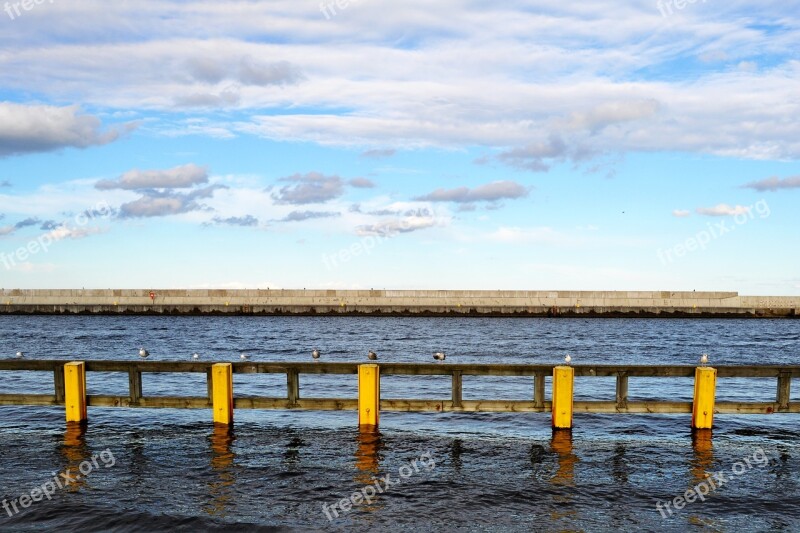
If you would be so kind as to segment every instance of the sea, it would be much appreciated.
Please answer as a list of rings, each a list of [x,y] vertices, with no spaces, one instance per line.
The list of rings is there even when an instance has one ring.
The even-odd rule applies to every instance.
[[[359,432],[355,411],[237,410],[232,432],[213,428],[210,409],[151,409],[89,408],[89,422],[84,430],[66,426],[62,407],[3,406],[0,415],[0,531],[682,531],[800,531],[800,414],[716,415],[713,432],[691,432],[689,415],[575,414],[573,431],[553,432],[549,413],[428,413],[382,412],[379,432]],[[190,361],[194,352],[205,362],[239,361],[242,353],[257,362],[311,361],[311,351],[318,347],[325,362],[364,362],[372,349],[382,362],[433,362],[432,353],[444,350],[447,363],[559,364],[570,353],[573,364],[693,365],[707,352],[713,365],[800,365],[800,320],[714,319],[401,317],[111,316],[0,316],[0,360],[23,350],[26,359],[97,360],[138,360],[139,347],[146,347],[152,361]],[[449,376],[383,376],[382,398],[449,398]],[[464,377],[464,399],[531,399],[533,378]],[[630,378],[629,400],[692,400],[691,378]],[[200,396],[206,393],[205,374],[144,374],[144,396]],[[716,399],[727,401],[775,401],[775,379],[719,378]],[[301,397],[356,398],[355,375],[301,375]],[[0,371],[0,394],[52,394],[52,373]],[[285,375],[236,374],[233,393],[238,396],[286,396]],[[582,377],[575,380],[575,400],[613,400],[614,378]],[[89,372],[87,393],[127,395],[127,374]],[[800,401],[800,384],[795,380],[791,401]]]

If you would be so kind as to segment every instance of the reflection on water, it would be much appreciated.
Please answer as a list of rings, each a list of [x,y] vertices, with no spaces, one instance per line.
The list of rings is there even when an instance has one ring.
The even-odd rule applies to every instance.
[[[612,462],[612,477],[617,485],[627,485],[628,481],[629,467],[626,455],[626,446],[622,443],[617,443],[615,446]]]
[[[551,450],[558,455],[558,469],[551,481],[554,485],[571,487],[575,485],[575,475],[574,473],[575,465],[579,460],[577,456],[573,452],[573,448],[572,431],[567,429],[561,429],[559,430],[554,430],[551,441]]]
[[[357,470],[355,480],[357,483],[365,485],[372,483],[379,473],[380,469],[380,452],[385,446],[380,433],[376,428],[370,427],[363,427],[356,433],[357,449],[355,456],[355,462]]]
[[[79,423],[75,422],[68,422],[64,433],[63,444],[61,447],[61,452],[66,464],[58,474],[60,481],[65,484],[65,490],[75,492],[86,485],[87,476],[81,475],[80,467],[83,462],[91,459],[91,454],[86,443],[86,434],[87,426],[86,422]]]
[[[357,447],[355,458],[356,471],[354,479],[359,489],[376,483],[379,479],[381,455],[385,448],[385,444],[380,433],[377,428],[369,426],[362,426],[356,434]],[[371,512],[379,511],[383,506],[380,494],[376,494],[372,502],[365,501],[358,509],[362,511]]]
[[[463,445],[461,439],[454,438],[450,447],[450,452],[453,468],[458,472],[462,467],[462,461],[461,457],[464,452]]]
[[[235,457],[231,447],[235,439],[233,428],[226,427],[221,425],[215,425],[212,433],[209,438],[212,455],[211,460],[211,469],[215,476],[209,480],[208,485],[210,500],[204,509],[209,515],[223,517],[228,515],[229,507],[235,495],[235,478],[232,468]]]
[[[286,446],[286,449],[284,453],[284,463],[289,470],[297,470],[301,465],[301,460],[300,449],[306,446],[305,442],[300,436],[291,436]]]
[[[707,479],[711,474],[714,463],[714,456],[711,429],[697,429],[692,432],[692,444],[694,455],[691,465],[692,483],[688,488],[691,488]]]
[[[575,487],[575,465],[579,460],[573,451],[572,430],[566,429],[553,430],[551,442],[551,451],[558,455],[558,469],[552,478],[551,483],[559,489]],[[554,505],[551,514],[551,518],[554,522],[565,521],[573,524],[577,519],[578,513],[574,505],[575,496],[570,492],[561,490],[553,496]]]

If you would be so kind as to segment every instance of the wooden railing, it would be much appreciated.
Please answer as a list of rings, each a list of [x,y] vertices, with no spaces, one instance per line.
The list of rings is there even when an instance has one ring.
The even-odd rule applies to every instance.
[[[451,396],[449,400],[380,398],[380,410],[392,411],[509,412],[549,412],[553,404],[545,396],[545,378],[553,375],[553,365],[380,363],[380,376],[451,376]],[[128,395],[86,395],[86,405],[93,407],[189,408],[212,408],[211,362],[101,361],[85,361],[86,373],[127,373],[129,380]],[[250,409],[357,410],[358,398],[306,398],[301,395],[300,374],[357,375],[360,364],[356,363],[295,363],[237,362],[231,364],[233,374],[284,374],[286,378],[286,397],[233,397],[233,409]],[[574,401],[575,413],[691,413],[693,403],[665,400],[631,401],[628,397],[629,378],[694,378],[696,366],[581,365],[573,367],[576,377],[616,377],[615,396],[609,391],[609,401]],[[772,378],[776,380],[776,398],[774,402],[715,402],[714,413],[737,414],[800,413],[800,403],[791,403],[791,379],[800,377],[800,366],[716,366],[718,378]],[[54,388],[54,394],[0,394],[0,405],[64,405],[65,396],[64,373],[65,360],[35,360],[16,359],[0,361],[0,380],[4,371],[52,372]],[[463,395],[463,380],[465,376],[520,376],[532,378],[531,400],[504,400],[494,399],[464,400]],[[205,373],[209,392],[203,396],[145,396],[142,376],[149,373]]]

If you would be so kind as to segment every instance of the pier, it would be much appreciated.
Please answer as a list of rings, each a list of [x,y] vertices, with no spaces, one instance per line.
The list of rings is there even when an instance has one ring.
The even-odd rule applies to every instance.
[[[143,314],[172,315],[330,315],[405,316],[425,316],[594,317],[737,317],[800,318],[800,297],[782,296],[741,296],[736,292],[627,291],[455,291],[441,290],[180,290],[174,289],[42,290],[0,289],[0,314]]]
[[[647,366],[579,365],[573,366],[494,364],[342,363],[196,362],[20,360],[2,360],[0,364],[0,377],[3,371],[49,372],[53,377],[53,394],[0,394],[0,405],[65,406],[67,422],[85,422],[88,417],[87,407],[212,409],[215,423],[225,426],[233,424],[234,412],[239,409],[334,410],[358,411],[358,426],[378,426],[380,411],[421,412],[530,412],[551,413],[555,430],[573,428],[573,413],[635,414],[692,414],[692,428],[711,429],[715,414],[751,414],[800,413],[800,403],[791,403],[791,380],[800,377],[800,366]],[[382,398],[380,391],[380,377],[393,375],[418,376],[450,376],[451,394],[448,400]],[[531,378],[531,400],[504,400],[496,399],[464,400],[463,395],[464,376],[521,376]],[[634,401],[627,398],[630,378],[694,378],[693,401]],[[149,373],[201,373],[206,375],[207,394],[203,396],[181,397],[146,396],[142,378]],[[716,402],[717,378],[774,378],[776,395],[774,402]],[[359,386],[358,398],[307,398],[301,395],[300,378],[304,374],[353,375]],[[233,374],[285,374],[287,395],[279,397],[235,397]],[[574,401],[574,377],[614,377],[617,385],[606,401]],[[129,380],[128,390],[115,395],[86,395],[86,373],[127,373]],[[552,378],[552,396],[546,399],[545,379]]]

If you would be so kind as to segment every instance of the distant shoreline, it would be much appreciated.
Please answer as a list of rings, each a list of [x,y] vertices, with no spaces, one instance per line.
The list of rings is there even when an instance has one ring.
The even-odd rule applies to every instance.
[[[800,297],[776,296],[741,296],[736,292],[631,291],[467,291],[319,290],[184,290],[130,289],[54,290],[0,289],[0,314],[27,315],[97,314],[102,315],[243,315],[270,316],[447,316],[508,317],[699,318],[797,318],[800,314]]]

